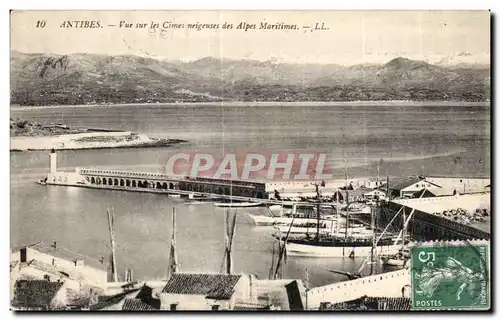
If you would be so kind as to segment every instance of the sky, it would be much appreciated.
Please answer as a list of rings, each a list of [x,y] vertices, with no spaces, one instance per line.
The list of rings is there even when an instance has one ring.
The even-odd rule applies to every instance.
[[[362,63],[383,63],[400,56],[434,63],[445,58],[457,59],[467,62],[489,63],[490,49],[490,13],[485,11],[181,11],[19,11],[11,13],[11,49],[27,53],[48,53],[67,54],[71,53],[130,54],[173,60],[188,61],[208,57],[303,63],[334,63],[348,65]],[[179,24],[233,24],[233,29],[187,29],[161,28],[164,22]],[[78,20],[99,21],[101,28],[61,28],[65,20]],[[299,30],[258,30],[262,21],[271,24],[283,23],[297,26]],[[234,29],[241,22],[256,25],[256,29],[246,31]],[[120,22],[131,23],[133,28],[120,27]],[[160,28],[150,29],[152,22],[160,24]],[[135,23],[144,23],[146,28],[135,28]],[[45,22],[44,28],[37,27],[38,21]],[[313,30],[316,24],[326,30]]]

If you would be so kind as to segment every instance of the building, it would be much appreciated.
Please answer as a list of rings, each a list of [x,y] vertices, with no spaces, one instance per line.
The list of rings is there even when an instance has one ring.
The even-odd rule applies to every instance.
[[[395,198],[412,197],[414,193],[419,191],[425,188],[431,188],[435,187],[440,188],[442,187],[432,182],[426,181],[425,177],[413,177],[393,178],[389,180],[390,197]],[[384,187],[387,188],[387,186]]]
[[[403,297],[373,297],[363,296],[363,297],[356,299],[344,302],[332,304],[327,302],[321,304],[319,310],[322,311],[407,311],[411,310],[412,306],[411,298]]]
[[[386,193],[378,189],[373,189],[364,193],[363,196],[366,199],[383,199],[386,197]]]
[[[51,245],[46,245],[42,242],[36,244],[22,247],[11,250],[11,277],[12,281],[22,278],[26,278],[55,281],[64,281],[68,287],[74,290],[79,290],[85,286],[93,286],[101,288],[106,285],[108,276],[107,267],[104,262],[86,258],[81,255],[60,247],[55,242]]]
[[[154,288],[153,288],[147,284],[143,284],[142,286],[130,288],[124,288],[122,287],[120,292],[110,295],[101,295],[97,303],[90,305],[90,310],[95,311],[118,311],[122,310],[127,311],[153,311],[160,310],[161,301],[156,295]]]
[[[435,176],[433,177],[425,177],[425,180],[429,182],[439,186],[444,189],[452,190],[456,190],[459,194],[470,193],[475,193],[489,191],[490,182],[490,178],[480,178],[458,177],[439,177]]]
[[[160,295],[162,310],[232,310],[239,301],[244,302],[252,302],[251,295],[251,276],[240,274],[212,274],[190,273],[174,273],[167,283]]]
[[[340,189],[335,192],[331,197],[333,201],[337,202],[344,203],[347,201],[351,203],[354,202],[359,201],[364,199],[364,194],[368,193],[368,192],[372,191],[372,189],[361,187],[361,188],[353,190],[342,190]]]
[[[434,190],[435,194],[439,193],[438,196],[447,195],[471,193],[477,193],[489,191],[490,182],[490,178],[469,178],[461,177],[457,178],[449,177],[435,177],[411,176],[413,177],[397,178],[392,178],[389,182],[389,187],[391,191],[391,197],[396,198],[413,197],[415,193],[424,189]]]
[[[383,179],[379,179],[375,178],[373,179],[369,179],[365,181],[362,182],[363,186],[367,188],[376,189],[380,187],[386,183],[387,182]]]
[[[313,288],[307,291],[306,310],[318,310],[327,303],[334,305],[338,303],[342,303],[362,298],[365,296],[373,297],[402,298],[400,297],[408,298],[408,289],[411,285],[411,276],[409,268],[368,276],[352,280],[340,282]]]
[[[11,299],[11,305],[14,309],[21,310],[46,310],[65,309],[68,302],[66,289],[63,281],[56,281],[54,282],[46,280],[15,280],[14,289]]]
[[[413,198],[426,198],[433,197],[450,196],[458,194],[459,193],[455,190],[446,189],[440,188],[434,187],[436,188],[431,188],[429,189],[425,188],[421,190],[414,193],[413,194]]]
[[[411,214],[412,216],[408,224],[408,230],[412,237],[418,240],[457,240],[480,239],[490,239],[491,220],[489,215],[481,216],[478,221],[476,212],[490,212],[491,208],[491,194],[487,192],[471,194],[423,198],[403,199],[399,199],[388,202],[382,207],[383,213],[380,218],[382,224],[390,222],[394,216],[404,210],[407,220]],[[445,212],[464,212],[463,216],[451,217],[441,214]],[[400,214],[394,220],[393,225],[398,226],[402,226],[402,215]]]

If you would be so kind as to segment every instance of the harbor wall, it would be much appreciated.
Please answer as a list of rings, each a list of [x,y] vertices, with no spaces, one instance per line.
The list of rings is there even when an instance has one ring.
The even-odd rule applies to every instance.
[[[426,181],[428,181],[437,185],[438,185],[444,189],[455,190],[460,193],[476,192],[485,191],[490,184],[491,183],[489,178],[459,178],[437,177],[426,177]]]
[[[403,297],[408,291],[407,289],[411,282],[410,269],[404,269],[390,272],[337,283],[310,289],[307,293],[307,310],[317,310],[322,302],[337,303],[356,299],[364,296],[387,297]]]
[[[383,224],[389,223],[396,214],[404,207],[407,219],[414,209],[413,217],[408,224],[408,229],[414,239],[421,240],[455,240],[478,239],[490,239],[490,231],[486,222],[482,229],[476,225],[463,224],[432,213],[461,208],[469,211],[473,211],[477,208],[489,208],[490,193],[485,194],[467,195],[461,195],[445,197],[399,200],[387,203],[383,207],[380,219]],[[402,213],[393,222],[392,226],[402,226]]]

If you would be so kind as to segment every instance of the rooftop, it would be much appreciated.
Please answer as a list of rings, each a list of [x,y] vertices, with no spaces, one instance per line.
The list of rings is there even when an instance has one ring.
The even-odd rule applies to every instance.
[[[82,260],[84,261],[84,265],[105,271],[107,271],[107,264],[102,263],[97,259],[85,256],[81,254],[73,252],[67,249],[61,247],[55,243],[48,245],[42,241],[32,245],[24,246],[15,248],[10,251],[15,252],[27,247],[52,256],[69,261]]]
[[[20,308],[48,308],[63,285],[63,282],[52,282],[45,280],[17,280],[15,284],[14,296],[12,300],[12,306]]]
[[[446,196],[450,196],[454,194],[454,190],[450,189],[442,188],[425,188],[413,194],[414,199],[415,198],[420,198],[423,193],[423,197],[433,197]]]
[[[140,299],[135,298],[131,299],[128,298],[124,300],[124,304],[123,305],[122,310],[131,311],[152,311],[159,310],[159,308],[156,308],[144,302]]]
[[[241,274],[236,275],[234,274],[213,274],[179,273],[174,273],[162,291],[164,293],[194,295],[203,295],[207,298],[222,300],[230,299],[234,292],[234,288],[242,276]]]
[[[420,181],[423,180],[421,177],[405,177],[399,178],[391,178],[389,181],[389,186],[391,190],[399,190],[403,189]]]
[[[410,310],[412,304],[410,298],[398,297],[397,298],[391,297],[371,297],[365,296],[357,299],[339,303],[332,304],[328,303],[321,303],[320,310],[325,311],[331,310],[344,311],[348,310],[352,311],[375,310],[394,310],[401,311]]]
[[[478,209],[486,209],[491,213],[491,193],[487,192],[482,193],[468,194],[461,195],[436,197],[416,199],[402,199],[394,200],[394,202],[431,214],[454,210],[455,211],[459,208],[464,210],[469,213],[473,213]],[[470,224],[472,226],[483,231],[490,233],[491,225],[490,217],[485,217],[486,222],[474,222]]]
[[[102,310],[113,306],[118,304],[127,298],[132,298],[135,294],[139,292],[140,288],[129,290],[128,290],[112,296],[99,296],[99,302],[90,306],[90,310]]]

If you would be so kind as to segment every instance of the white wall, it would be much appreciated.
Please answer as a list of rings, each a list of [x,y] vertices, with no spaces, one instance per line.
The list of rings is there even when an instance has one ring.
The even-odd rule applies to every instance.
[[[107,281],[107,271],[87,266],[75,266],[75,262],[52,256],[31,248],[27,248],[27,261],[33,260],[33,259],[47,264],[52,265],[58,269],[69,274],[74,278],[79,279],[81,282],[98,286],[105,284]]]
[[[177,310],[211,310],[212,305],[216,304],[220,305],[219,309],[223,310],[227,310],[229,306],[230,300],[221,300],[217,301],[212,299],[206,299],[204,295],[197,295],[177,294],[163,293],[160,295],[161,303],[161,310],[170,310],[170,304],[177,304]]]
[[[465,192],[473,192],[484,191],[487,185],[490,185],[490,179],[484,178],[448,178],[430,177],[426,177],[426,180],[433,183],[438,185],[446,189],[456,189],[458,193],[463,193],[465,188]]]
[[[477,209],[490,209],[490,193],[483,193],[479,194],[470,194],[450,196],[435,197],[416,199],[402,199],[394,200],[394,202],[429,213],[433,213],[460,208],[465,210],[474,212]]]
[[[431,184],[431,183],[423,181],[420,181],[413,184],[402,189],[401,190],[403,193],[408,192],[416,192],[421,190],[425,188],[430,188],[435,186]]]
[[[177,310],[211,310],[213,304],[218,304],[220,310],[230,310],[234,306],[235,302],[244,302],[251,303],[255,301],[254,297],[251,297],[249,276],[243,274],[234,288],[234,293],[230,300],[217,300],[205,298],[205,295],[196,295],[180,294],[162,293],[160,294],[161,304],[161,310],[170,310],[170,304],[177,304]]]
[[[366,295],[376,297],[403,297],[403,287],[410,285],[411,281],[410,273],[409,269],[395,271],[386,273],[333,284],[314,288],[308,291],[307,296],[307,309],[315,309],[319,308],[321,302],[327,302],[334,303],[343,302],[359,298]]]

